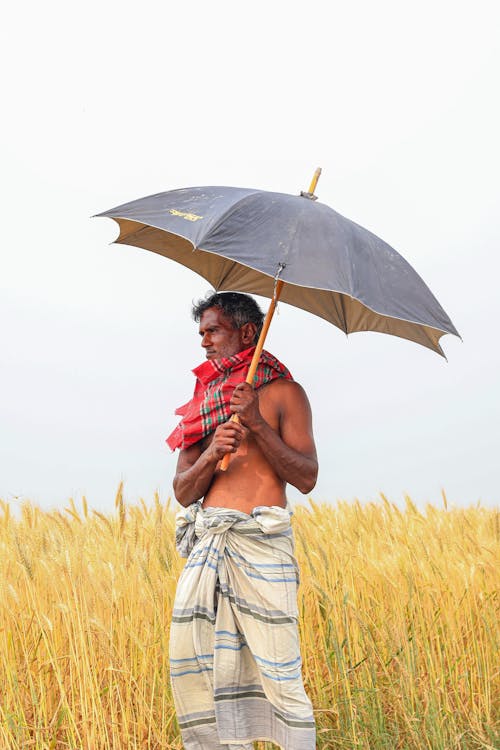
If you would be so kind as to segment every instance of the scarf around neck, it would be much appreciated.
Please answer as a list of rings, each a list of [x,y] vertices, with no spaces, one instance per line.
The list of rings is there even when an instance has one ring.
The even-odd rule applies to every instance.
[[[255,348],[251,347],[233,356],[204,362],[192,371],[196,378],[196,382],[193,397],[188,403],[176,409],[175,414],[183,418],[166,440],[172,451],[177,448],[184,449],[194,444],[214,431],[218,425],[228,420],[231,415],[229,404],[234,388],[246,378]],[[252,384],[254,390],[277,378],[282,377],[289,380],[293,380],[289,371],[280,361],[263,349]]]

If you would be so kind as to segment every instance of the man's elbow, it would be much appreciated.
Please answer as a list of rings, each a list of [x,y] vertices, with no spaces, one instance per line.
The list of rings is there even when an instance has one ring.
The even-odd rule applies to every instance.
[[[173,485],[174,495],[178,503],[184,507],[186,507],[192,503],[193,501],[188,493],[183,489],[182,484],[177,475],[176,475],[173,481]]]
[[[299,481],[299,483],[295,485],[299,491],[303,494],[307,494],[311,492],[314,488],[316,484],[317,480],[318,472],[318,462],[312,462],[310,467],[304,472]]]
[[[315,479],[308,482],[302,482],[299,487],[299,484],[297,487],[302,494],[309,494],[314,488],[316,484],[316,479]]]

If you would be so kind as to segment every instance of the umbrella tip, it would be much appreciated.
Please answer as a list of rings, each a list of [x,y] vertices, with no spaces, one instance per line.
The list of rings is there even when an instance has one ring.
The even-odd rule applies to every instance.
[[[300,195],[307,198],[311,200],[317,200],[317,195],[313,194],[322,171],[321,167],[319,167],[315,170],[308,192],[301,191]]]

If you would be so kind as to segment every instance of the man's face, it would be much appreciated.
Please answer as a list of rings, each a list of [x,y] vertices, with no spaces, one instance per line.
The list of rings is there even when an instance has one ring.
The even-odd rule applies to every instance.
[[[246,343],[244,328],[238,329],[233,327],[232,323],[222,312],[219,308],[214,307],[208,309],[202,314],[199,325],[199,333],[202,338],[201,345],[205,350],[207,359],[219,359],[232,356],[249,347],[252,343]]]

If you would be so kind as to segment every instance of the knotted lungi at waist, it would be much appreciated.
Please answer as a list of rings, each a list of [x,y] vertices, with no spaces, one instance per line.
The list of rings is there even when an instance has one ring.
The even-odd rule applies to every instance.
[[[249,748],[254,740],[269,740],[287,750],[315,750],[315,728],[311,704],[304,690],[301,673],[301,661],[297,625],[297,599],[298,569],[295,557],[289,510],[275,506],[258,506],[250,515],[226,508],[202,508],[200,503],[195,503],[176,514],[176,540],[180,554],[189,557],[179,580],[173,612],[170,641],[171,680],[177,716],[186,750],[215,750]]]

